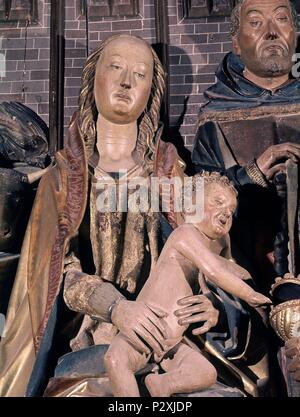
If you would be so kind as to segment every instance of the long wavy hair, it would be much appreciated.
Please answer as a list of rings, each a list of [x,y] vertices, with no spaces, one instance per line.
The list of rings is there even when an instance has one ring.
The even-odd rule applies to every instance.
[[[154,64],[153,69],[153,76],[150,96],[146,107],[143,113],[138,120],[138,135],[137,139],[136,150],[141,161],[143,161],[148,168],[152,169],[155,150],[155,134],[158,128],[161,101],[165,90],[165,72],[158,57],[152,47],[145,41],[139,37],[129,36],[141,40],[152,52]],[[96,68],[97,63],[105,47],[112,41],[121,37],[127,37],[130,35],[114,35],[103,41],[95,51],[89,56],[83,69],[82,84],[79,99],[79,103],[78,126],[86,148],[87,158],[93,154],[96,140],[96,125],[98,114],[94,94],[94,84]]]

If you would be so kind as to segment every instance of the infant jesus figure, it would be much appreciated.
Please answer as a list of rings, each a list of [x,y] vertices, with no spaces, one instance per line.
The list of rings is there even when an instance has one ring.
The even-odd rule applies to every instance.
[[[215,173],[204,172],[193,177],[193,201],[195,196],[196,176],[204,181],[204,210],[202,218],[193,222],[187,221],[187,213],[183,224],[172,232],[165,245],[154,268],[137,298],[137,302],[145,303],[149,308],[158,308],[166,312],[165,322],[167,333],[162,355],[141,353],[120,332],[114,337],[104,359],[104,364],[110,380],[114,397],[140,396],[135,374],[149,362],[150,358],[159,364],[164,373],[152,373],[146,376],[145,384],[151,396],[171,396],[172,394],[189,393],[206,389],[215,384],[217,376],[214,366],[200,353],[182,342],[183,335],[188,326],[178,325],[178,318],[174,313],[178,308],[177,301],[182,298],[197,294],[203,284],[203,279],[211,282],[225,291],[243,300],[253,307],[271,303],[268,298],[252,289],[245,281],[251,278],[247,271],[230,260],[230,246],[229,233],[232,223],[232,218],[237,205],[237,192],[226,176]]]

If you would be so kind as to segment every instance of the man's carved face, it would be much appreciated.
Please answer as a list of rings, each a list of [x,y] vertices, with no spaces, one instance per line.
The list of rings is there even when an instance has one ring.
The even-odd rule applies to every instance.
[[[240,24],[239,32],[233,38],[234,51],[240,56],[246,67],[250,71],[254,74],[261,77],[275,77],[290,73],[293,64],[292,57],[295,51],[297,35],[294,25],[288,0],[246,0],[242,5],[241,9]]]
[[[102,54],[97,64],[95,79],[94,90],[96,105],[99,113],[106,119],[113,123],[122,124],[130,123],[138,119],[146,107],[149,97],[151,89],[153,74],[153,56],[150,49],[141,40],[127,36],[119,38],[110,42],[104,49]]]
[[[204,190],[204,217],[201,223],[201,229],[205,235],[212,239],[216,239],[226,235],[229,232],[232,225],[232,218],[237,205],[237,199],[235,193],[230,188],[218,183],[210,183],[205,185]]]

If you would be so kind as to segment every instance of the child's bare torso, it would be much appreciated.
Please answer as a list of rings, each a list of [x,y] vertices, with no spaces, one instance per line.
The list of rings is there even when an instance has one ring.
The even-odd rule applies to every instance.
[[[182,298],[187,297],[199,293],[200,288],[198,280],[199,270],[192,262],[178,252],[175,248],[174,239],[168,239],[155,266],[140,293],[137,300],[145,302],[150,306],[158,307],[166,312],[169,315],[164,319],[168,326],[169,331],[167,344],[171,346],[179,342],[188,326],[179,326],[178,319],[173,313],[181,307],[176,303]],[[213,241],[208,240],[199,232],[198,236],[199,241],[217,254],[220,255],[226,246],[225,239]]]

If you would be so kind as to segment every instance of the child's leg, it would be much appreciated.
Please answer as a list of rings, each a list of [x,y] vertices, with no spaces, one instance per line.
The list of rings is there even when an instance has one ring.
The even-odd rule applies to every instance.
[[[116,397],[140,397],[138,386],[135,377],[135,373],[146,365],[149,357],[140,353],[132,347],[123,336],[119,333],[113,340],[104,358],[104,364],[110,380],[113,394]]]
[[[215,384],[217,377],[216,371],[213,365],[199,352],[182,343],[180,343],[176,348],[175,354],[172,359],[164,359],[160,364],[165,373],[161,374],[151,374],[146,377],[145,382],[147,388],[152,396],[158,397],[169,396],[176,393],[187,393],[205,389]]]

